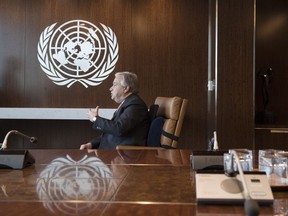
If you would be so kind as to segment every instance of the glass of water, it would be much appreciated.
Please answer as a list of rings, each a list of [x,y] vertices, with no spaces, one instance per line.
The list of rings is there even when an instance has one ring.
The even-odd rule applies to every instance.
[[[237,154],[239,158],[239,161],[243,171],[253,171],[253,155],[252,150],[246,149],[233,149]],[[226,171],[230,170],[231,171],[238,171],[238,167],[234,155],[233,158],[233,162],[231,154],[232,155],[231,151],[233,150],[229,150],[229,153],[224,153],[224,170]]]
[[[279,177],[283,178],[287,178],[287,157],[286,157],[281,154],[282,150],[268,149],[262,149],[264,150],[259,150],[258,157],[258,165],[259,171],[265,171],[267,176],[269,176],[273,174],[275,174]]]

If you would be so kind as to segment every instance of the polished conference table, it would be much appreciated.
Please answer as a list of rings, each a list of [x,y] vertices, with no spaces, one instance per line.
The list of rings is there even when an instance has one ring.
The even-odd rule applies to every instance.
[[[103,151],[57,150],[28,150],[35,159],[36,163],[21,170],[0,169],[0,209],[1,215],[27,215],[31,216],[56,215],[153,215],[208,215],[245,215],[243,205],[198,205],[196,201],[194,175],[190,165],[190,150],[127,150]],[[274,192],[275,202],[270,206],[261,206],[260,215],[288,215],[288,198],[287,191]]]

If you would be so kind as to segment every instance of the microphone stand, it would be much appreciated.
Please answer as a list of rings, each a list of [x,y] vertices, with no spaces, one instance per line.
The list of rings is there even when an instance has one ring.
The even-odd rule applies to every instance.
[[[16,130],[10,130],[6,135],[0,149],[0,168],[4,168],[21,169],[25,167],[34,163],[35,163],[35,160],[33,156],[28,153],[28,150],[6,150],[7,148],[8,139],[11,134],[16,134],[29,139],[31,143],[33,143],[37,142],[37,138],[35,137],[30,137]]]
[[[259,206],[257,202],[253,199],[251,197],[249,193],[248,187],[245,179],[242,167],[240,163],[240,160],[238,156],[237,151],[233,150],[231,152],[231,156],[234,156],[238,169],[241,179],[244,191],[244,193],[243,191],[245,201],[244,202],[244,207],[245,211],[248,216],[255,216],[259,215]],[[233,160],[233,157],[230,159]]]
[[[33,143],[37,142],[37,138],[35,137],[30,137],[16,130],[12,130],[8,132],[5,137],[0,150],[4,150],[7,149],[8,137],[9,139],[10,134],[14,134],[13,133],[29,139],[31,143]]]

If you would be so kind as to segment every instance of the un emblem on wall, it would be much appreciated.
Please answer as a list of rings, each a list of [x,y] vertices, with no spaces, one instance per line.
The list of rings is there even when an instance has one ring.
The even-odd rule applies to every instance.
[[[45,28],[45,30],[41,33],[38,45],[38,53],[37,55],[41,68],[54,83],[61,86],[67,86],[68,88],[75,83],[78,82],[87,88],[89,86],[96,86],[102,83],[114,69],[118,60],[118,51],[119,49],[116,36],[114,32],[109,27],[102,24],[100,28],[89,22],[82,20],[73,20],[63,24],[54,30],[57,23],[55,23]]]

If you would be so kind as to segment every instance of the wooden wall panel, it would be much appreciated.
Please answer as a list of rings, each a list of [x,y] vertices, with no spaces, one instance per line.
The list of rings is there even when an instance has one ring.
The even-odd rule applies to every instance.
[[[37,57],[37,46],[41,32],[48,26],[58,22],[60,25],[68,21],[77,19],[82,20],[86,20],[93,23],[98,26],[102,23],[110,28],[115,32],[119,46],[119,59],[115,71],[124,69],[122,61],[123,55],[130,50],[128,41],[130,41],[131,21],[131,0],[113,1],[98,1],[88,0],[83,2],[78,0],[60,1],[51,0],[42,1],[28,1],[27,12],[27,31],[26,52],[28,57],[26,66],[27,82],[30,82],[26,89],[28,95],[32,95],[27,100],[25,106],[30,107],[94,107],[98,104],[102,107],[117,107],[117,104],[110,100],[110,94],[109,89],[114,78],[114,73],[110,74],[109,78],[107,79],[99,86],[86,88],[78,82],[69,88],[58,86],[51,82],[51,81],[41,69]],[[41,14],[40,19],[34,19]]]
[[[254,136],[254,112],[253,108],[254,104],[254,98],[253,94],[254,80],[253,50],[254,14],[254,1],[248,0],[239,1],[221,0],[219,3],[219,41],[218,45],[219,49],[218,61],[218,82],[217,125],[219,146],[225,149],[236,148],[253,148]]]
[[[12,1],[4,0],[0,2],[0,69],[0,106],[22,106],[25,100],[25,95],[23,91],[25,84],[25,75],[24,71],[25,65],[25,58],[24,54],[25,42],[25,1],[18,0]]]
[[[255,148],[256,150],[263,149],[277,149],[281,150],[288,151],[288,144],[287,146],[288,140],[288,133],[286,132],[271,133],[271,130],[272,128],[257,128],[259,129],[255,129]],[[277,128],[273,128],[275,130]]]
[[[287,128],[288,122],[288,117],[287,113],[288,107],[288,102],[285,98],[288,91],[287,81],[288,83],[288,60],[288,17],[287,13],[288,9],[288,1],[282,0],[274,1],[270,0],[257,1],[256,22],[257,22],[256,35],[256,44],[255,71],[256,75],[255,80],[255,109],[257,129],[255,131],[255,149],[271,148],[287,150],[288,133],[270,133],[270,129]],[[267,87],[268,93],[268,101],[267,110],[269,114],[264,119],[263,115],[264,107],[264,102],[262,93],[263,89],[263,73],[267,71],[269,67],[272,68],[272,73],[270,77],[270,82]],[[263,118],[259,118],[260,115]]]
[[[94,137],[100,135],[100,133],[96,131],[91,129],[91,122],[85,121],[79,120],[81,121],[66,120],[68,121],[60,120],[16,120],[18,121],[10,120],[0,120],[1,128],[0,134],[1,140],[1,144],[7,131],[15,129],[29,136],[37,137],[38,141],[37,143],[30,143],[29,140],[18,135],[12,134],[9,136],[8,143],[8,148],[15,149],[13,148],[36,149],[56,149],[60,148],[71,149],[78,149],[82,143],[85,143],[89,141]]]
[[[207,45],[208,1],[198,0],[92,0],[26,0],[16,1],[2,0],[0,10],[1,43],[6,44],[4,52],[0,52],[1,67],[0,82],[2,83],[0,92],[1,96],[0,106],[5,107],[94,107],[99,104],[102,108],[112,108],[118,106],[110,98],[109,89],[114,78],[114,72],[128,70],[138,74],[140,81],[140,94],[148,105],[152,104],[157,96],[179,96],[187,98],[189,102],[187,113],[179,144],[179,148],[207,148],[206,131],[207,115]],[[102,23],[110,27],[116,34],[119,46],[119,59],[115,70],[100,86],[85,88],[79,84],[74,84],[69,88],[56,85],[51,81],[41,69],[37,57],[37,46],[40,35],[46,27],[56,22],[60,24],[75,19],[82,19],[97,24]],[[50,121],[46,124],[40,121],[28,120],[23,121],[13,120],[5,121],[3,123],[0,140],[11,129],[21,129],[32,135],[47,139],[47,143],[38,146],[45,147],[65,147],[72,140],[79,140],[79,136],[87,138],[91,133],[95,134],[88,120],[84,128],[82,122],[73,121],[69,124]],[[71,133],[66,135],[79,126],[81,133]],[[7,61],[7,55],[10,51],[10,61]],[[91,130],[86,130],[87,124]],[[4,34],[7,30],[9,35]]]
[[[41,69],[37,57],[37,45],[41,32],[48,26],[56,22],[61,23],[74,19],[84,19],[96,24],[100,22],[110,27],[117,36],[120,51],[119,58],[115,72],[121,70],[129,70],[138,74],[140,81],[140,94],[148,105],[152,104],[157,96],[180,96],[189,99],[188,108],[179,144],[179,148],[207,149],[207,92],[208,46],[208,1],[198,0],[98,0],[28,0],[16,1],[2,0],[0,10],[1,43],[5,45],[5,52],[0,52],[1,66],[0,70],[1,96],[0,106],[39,107],[92,107],[99,105],[104,108],[112,108],[117,106],[110,98],[109,88],[114,77],[114,71],[100,86],[85,88],[78,83],[69,88],[54,85]],[[253,22],[254,17],[253,2],[249,0],[239,1],[220,0],[219,5],[219,22],[218,105],[217,127],[219,142],[224,147],[253,146]],[[95,134],[89,121],[71,121],[65,122],[49,121],[45,122],[30,120],[25,121],[9,120],[2,123],[1,139],[9,129],[22,129],[29,134],[42,137],[46,142],[43,147],[55,147],[64,148],[71,147],[76,148],[81,140]],[[16,59],[15,69],[11,67],[6,54],[10,47],[14,47],[9,58]],[[13,35],[13,39],[3,33],[3,29]],[[13,18],[9,21],[11,10],[14,14]],[[5,24],[12,21],[11,25]],[[78,132],[74,133],[76,127]],[[75,141],[72,145],[71,139]]]
[[[134,61],[132,63],[131,68],[139,74],[142,81],[141,94],[151,105],[157,96],[180,96],[189,99],[187,113],[180,141],[180,147],[195,148],[207,148],[206,142],[207,118],[207,72],[208,14],[208,1],[196,1],[186,0],[182,1],[168,0],[150,0],[146,1],[138,0],[134,0],[132,6],[132,40],[133,48],[132,53]]]
[[[262,118],[262,123],[263,123],[280,127],[284,125],[287,126],[288,122],[288,117],[287,113],[288,107],[288,103],[285,97],[288,91],[288,60],[288,15],[287,13],[288,9],[288,1],[282,0],[273,1],[271,0],[264,0],[260,1],[257,1],[257,12],[256,47],[256,51],[255,66],[257,74],[265,70],[270,67],[273,69],[271,82],[268,87],[269,100],[267,110],[274,114],[274,121],[269,121],[269,119],[264,122]],[[255,99],[255,108],[256,114],[263,111],[264,109],[262,97],[262,77],[256,76]]]

